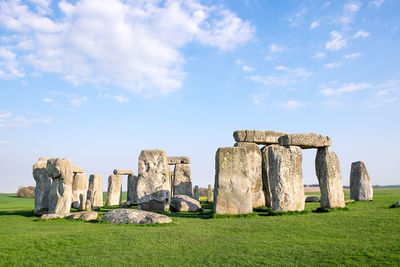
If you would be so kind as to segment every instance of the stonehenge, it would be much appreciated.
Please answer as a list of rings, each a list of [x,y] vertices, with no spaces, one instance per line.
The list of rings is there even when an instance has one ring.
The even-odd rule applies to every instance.
[[[46,169],[47,163],[47,158],[40,158],[33,166],[33,176],[35,180],[36,184],[35,191],[35,202],[34,215],[41,215],[48,212],[49,206],[49,195],[51,187],[52,180],[48,177]]]
[[[197,200],[199,200],[199,189],[198,185],[196,185],[193,190],[193,197]]]
[[[87,199],[90,200],[91,206],[92,207],[102,207],[103,205],[103,189],[102,176],[98,174],[91,174],[89,178],[89,185],[87,195]]]
[[[106,205],[109,206],[120,205],[122,200],[122,179],[121,175],[120,175],[113,174],[108,177],[108,183],[107,198]]]
[[[369,201],[373,199],[373,190],[371,181],[365,165],[362,161],[358,161],[351,164],[350,183],[350,199],[358,201]]]
[[[207,202],[214,202],[214,195],[211,184],[208,185],[207,196]]]
[[[279,145],[284,146],[298,146],[303,149],[326,147],[332,146],[331,145],[332,141],[329,137],[312,133],[303,133],[299,134],[292,134],[281,136],[279,139]]]
[[[137,186],[138,176],[137,176],[132,173],[128,175],[127,184],[127,204],[129,205],[133,205],[137,204]]]
[[[174,171],[170,174],[171,190],[171,197],[175,195],[186,195],[191,197],[193,196],[192,191],[192,183],[190,163],[190,158],[187,156],[176,156],[172,157],[167,158],[168,165],[174,165]]]
[[[86,175],[83,170],[83,172],[74,172],[73,170],[74,176],[73,174],[72,193],[72,207],[75,208],[79,208],[81,202],[80,199],[80,195],[84,195],[84,202],[86,202],[86,199],[88,187],[88,180]]]

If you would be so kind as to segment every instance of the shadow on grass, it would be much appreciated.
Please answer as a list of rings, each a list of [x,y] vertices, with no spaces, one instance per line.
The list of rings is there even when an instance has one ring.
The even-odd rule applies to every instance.
[[[0,211],[0,216],[10,216],[17,215],[27,217],[34,217],[33,210],[22,210],[18,211]]]
[[[320,207],[314,210],[311,211],[314,213],[325,213],[339,211],[349,211],[349,208],[348,207],[340,208],[322,208]]]

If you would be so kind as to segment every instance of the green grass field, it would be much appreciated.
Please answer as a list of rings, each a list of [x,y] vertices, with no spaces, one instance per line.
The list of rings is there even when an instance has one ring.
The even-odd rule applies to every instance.
[[[33,199],[20,199],[11,194],[0,194],[0,266],[41,265],[129,266],[136,265],[164,266],[223,265],[227,266],[250,265],[305,265],[400,266],[400,208],[388,208],[392,204],[400,199],[400,189],[375,189],[374,201],[349,204],[347,210],[319,213],[310,212],[302,215],[270,216],[260,211],[258,215],[241,218],[229,218],[213,219],[198,213],[165,213],[173,218],[174,223],[167,225],[146,226],[140,225],[114,225],[97,221],[88,222],[59,219],[48,221],[41,221],[32,216]],[[307,203],[306,210],[315,210],[320,203]],[[212,205],[204,203],[204,209],[209,209]]]

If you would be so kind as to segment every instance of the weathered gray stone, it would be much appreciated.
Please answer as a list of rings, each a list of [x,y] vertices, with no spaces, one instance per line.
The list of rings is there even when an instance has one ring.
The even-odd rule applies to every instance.
[[[87,211],[91,211],[92,209],[92,204],[90,199],[88,199],[86,200],[85,209]]]
[[[236,142],[250,142],[258,144],[265,145],[278,144],[278,138],[286,134],[282,132],[269,131],[247,130],[234,131],[233,136]]]
[[[262,170],[262,157],[261,152],[257,144],[253,143],[240,142],[235,144],[235,147],[242,147],[246,148],[247,154],[247,160],[248,164],[247,166],[249,174],[250,183],[252,194],[252,204],[253,208],[265,206],[265,193],[263,189]]]
[[[138,176],[131,174],[129,175],[128,176],[128,183],[127,196],[127,200],[126,204],[129,205],[133,205],[137,204],[137,188]]]
[[[72,166],[70,160],[62,158],[52,158],[47,161],[46,169],[47,175],[52,178],[52,182],[51,189],[49,195],[49,214],[65,214],[70,212],[71,203],[72,197],[72,187],[73,177]]]
[[[320,135],[313,133],[300,133],[296,134],[290,134],[282,136],[279,139],[279,145],[284,146],[298,146],[304,149],[314,148],[327,147],[331,146],[332,142],[330,138],[327,136]]]
[[[268,150],[269,146],[265,146],[261,149],[262,159],[262,175],[263,187],[265,198],[265,206],[269,207],[270,208],[272,207],[272,203],[271,188],[270,190],[268,175],[269,169]]]
[[[118,175],[134,175],[134,174],[133,170],[118,169],[114,169],[113,172],[113,174]]]
[[[201,209],[201,205],[199,201],[189,196],[185,195],[177,195],[172,198],[171,203],[171,208],[175,211],[180,212],[187,211],[191,212],[195,212]]]
[[[216,173],[215,175],[214,198],[214,210],[216,214],[246,214],[252,212],[252,196],[247,165],[248,165],[246,148],[241,147],[226,147],[222,148],[219,148],[216,153],[215,169]]]
[[[302,157],[301,148],[294,146],[287,147],[275,145],[268,146],[268,157],[269,163],[268,176],[271,193],[271,208],[275,211],[299,211],[304,210],[305,201],[304,196],[304,191],[302,173]]]
[[[193,197],[197,200],[199,200],[199,189],[198,185],[196,185],[193,190]]]
[[[86,199],[88,188],[88,181],[87,177],[85,173],[74,173],[72,187],[72,207],[77,209],[80,205],[80,200],[79,198],[82,193],[84,196],[84,201],[86,201]]]
[[[306,194],[305,198],[305,202],[320,202],[320,199],[316,196],[307,196]]]
[[[350,198],[359,201],[369,201],[373,199],[373,190],[372,183],[364,163],[362,161],[352,162],[351,168],[350,179]]]
[[[174,174],[175,170],[175,166],[174,164],[173,167],[174,169],[170,170],[170,183],[171,187],[170,190],[171,194],[171,198],[173,197],[174,193],[175,178]]]
[[[190,157],[186,156],[177,156],[173,157],[167,157],[167,160],[169,165],[184,164],[190,164]]]
[[[86,195],[82,194],[80,194],[79,199],[79,210],[84,211],[82,210],[86,210]]]
[[[170,169],[167,162],[167,156],[165,152],[161,150],[143,150],[139,157],[137,192],[138,198],[138,206],[140,210],[155,211],[165,211],[169,209],[171,192],[170,191],[171,186],[170,183]]]
[[[33,166],[33,176],[36,182],[35,193],[35,202],[34,215],[41,215],[48,212],[49,206],[49,195],[51,187],[52,180],[48,177],[46,169],[47,163],[47,158],[40,158]]]
[[[160,214],[150,212],[141,210],[127,209],[116,209],[106,213],[103,217],[103,220],[113,223],[118,224],[125,224],[129,223],[138,224],[152,224],[156,223],[160,224],[169,223],[173,220],[167,216]]]
[[[108,185],[107,198],[106,205],[108,206],[119,205],[121,204],[122,196],[122,176],[113,174],[109,176],[108,181]]]
[[[343,187],[339,161],[336,154],[327,147],[323,148],[318,148],[315,161],[315,166],[316,174],[318,178],[321,195],[321,200],[320,200],[322,208],[330,208],[345,207]]]
[[[174,181],[173,191],[173,195],[186,195],[191,197],[192,195],[192,186],[191,173],[190,164],[176,164],[175,167],[174,172],[174,176],[173,183]]]
[[[40,219],[44,220],[48,220],[53,219],[64,218],[71,214],[70,213],[67,213],[63,214],[45,214],[41,215]]]
[[[82,167],[76,166],[72,166],[72,172],[75,173],[84,173],[85,171]]]
[[[207,196],[207,202],[214,202],[214,194],[211,184],[208,185]]]
[[[102,207],[103,205],[103,189],[102,176],[97,174],[91,174],[89,178],[89,186],[88,190],[87,197],[91,202],[91,207]]]
[[[81,219],[84,221],[87,221],[96,220],[98,216],[98,213],[93,211],[84,211],[82,212],[78,212],[70,214],[67,217],[66,215],[67,219],[72,219],[76,220]]]

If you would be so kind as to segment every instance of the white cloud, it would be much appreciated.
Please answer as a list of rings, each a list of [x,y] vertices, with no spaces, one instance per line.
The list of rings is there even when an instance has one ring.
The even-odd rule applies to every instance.
[[[313,29],[319,26],[320,24],[320,22],[318,21],[313,21],[310,26],[310,29]]]
[[[71,101],[70,99],[70,104],[77,107],[78,106],[82,105],[83,103],[88,101],[89,99],[85,96],[74,96],[76,97],[72,97]]]
[[[271,61],[275,59],[276,58],[270,55],[266,55],[268,56],[265,56],[265,60],[267,61]]]
[[[331,40],[329,41],[325,44],[325,48],[328,50],[332,50],[334,51],[339,50],[343,48],[347,45],[347,42],[339,32],[335,31],[332,31],[330,32]]]
[[[341,85],[341,87],[335,89],[331,88],[325,88],[321,90],[320,89],[320,93],[326,96],[335,96],[343,94],[362,90],[369,88],[370,88],[373,86],[369,83],[364,82],[360,83],[346,83]]]
[[[307,105],[307,103],[303,102],[301,102],[293,100],[289,100],[289,101],[283,103],[277,104],[281,107],[287,109],[293,109],[301,107]]]
[[[113,99],[117,101],[117,102],[124,103],[128,103],[130,102],[130,98],[127,97],[121,94],[115,95],[113,95],[108,93],[106,94],[100,94],[100,97],[103,97],[109,99]]]
[[[282,52],[286,50],[288,50],[283,46],[282,46],[275,44],[271,44],[269,47],[270,54],[271,53],[275,53]]]
[[[312,57],[317,58],[325,58],[326,54],[322,52],[318,52],[320,53],[317,53]]]
[[[50,98],[43,98],[42,101],[48,103],[52,102],[53,100]]]
[[[353,53],[351,54],[347,54],[343,56],[344,58],[348,59],[353,60],[361,56],[361,54],[359,53]]]
[[[361,7],[362,6],[361,2],[357,1],[349,1],[344,4],[344,11],[347,12],[353,13],[358,11]]]
[[[8,49],[4,47],[0,46],[0,78],[7,79],[11,79],[15,78],[24,77],[24,73],[23,72],[20,68],[19,64],[17,60],[17,55]]]
[[[340,62],[334,62],[330,63],[327,63],[323,66],[326,68],[331,69],[336,68],[342,65]]]
[[[365,38],[369,36],[370,34],[370,33],[363,30],[360,30],[356,32],[353,37],[355,39],[361,38]]]
[[[7,119],[5,118],[9,118],[13,115],[11,113],[7,112],[0,112],[0,120]]]
[[[386,104],[390,104],[399,102],[400,98],[400,82],[397,80],[389,80],[376,86],[379,90],[375,93],[371,100],[367,101],[367,106],[370,107],[374,108],[386,105]]]
[[[185,59],[181,48],[192,42],[196,42],[217,48],[222,51],[230,50],[249,41],[253,37],[255,30],[248,21],[243,20],[229,10],[220,6],[207,6],[196,1],[180,1],[176,0],[166,1],[81,0],[70,2],[63,0],[58,4],[62,14],[55,19],[44,14],[52,13],[50,0],[32,0],[29,6],[20,1],[0,1],[0,26],[17,39],[9,57],[14,64],[0,63],[1,77],[22,77],[24,72],[19,71],[18,64],[23,62],[26,67],[34,67],[35,71],[57,73],[73,84],[91,83],[103,85],[109,84],[148,95],[165,94],[181,88],[185,74],[183,67]],[[24,53],[16,54],[18,43],[27,49]],[[5,68],[13,65],[13,69]]]
[[[248,72],[254,71],[254,68],[253,68],[249,66],[244,65],[243,67],[242,65],[242,70]]]
[[[370,1],[368,4],[369,7],[374,7],[379,8],[384,2],[384,0],[373,0],[375,1]]]
[[[12,141],[0,140],[0,145],[14,144],[16,142]]]
[[[282,66],[278,66],[275,70],[279,72],[266,76],[259,75],[247,76],[246,78],[254,82],[260,83],[266,86],[276,86],[276,87],[296,85],[298,83],[306,79],[312,75],[313,73],[301,67],[297,68],[290,68]]]

